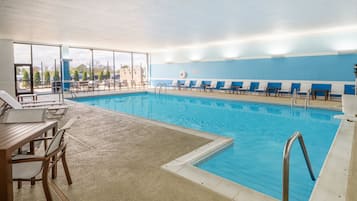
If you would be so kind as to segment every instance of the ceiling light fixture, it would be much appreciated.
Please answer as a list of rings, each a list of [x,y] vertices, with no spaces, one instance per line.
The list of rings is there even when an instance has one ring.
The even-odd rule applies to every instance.
[[[236,60],[240,58],[239,56],[227,56],[223,58],[226,60]]]
[[[273,54],[272,53],[271,58],[285,58],[286,57],[285,54]]]
[[[214,41],[206,43],[194,45],[188,45],[180,46],[169,48],[153,50],[152,52],[160,52],[177,49],[186,49],[203,48],[211,46],[215,46],[231,44],[243,43],[247,42],[256,41],[279,40],[294,37],[310,35],[326,33],[336,33],[350,31],[357,31],[357,25],[351,25],[349,26],[332,27],[328,28],[316,29],[303,31],[289,32],[274,34],[266,34],[256,35],[248,37],[241,37],[241,39],[227,40]]]
[[[348,50],[339,50],[338,49],[337,54],[341,55],[348,54],[357,54],[357,49],[352,49]]]

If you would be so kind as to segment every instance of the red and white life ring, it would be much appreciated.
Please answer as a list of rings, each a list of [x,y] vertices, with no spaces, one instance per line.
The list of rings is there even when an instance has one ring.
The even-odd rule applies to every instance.
[[[183,79],[187,77],[187,72],[183,71],[181,71],[179,75],[181,79],[182,78]]]

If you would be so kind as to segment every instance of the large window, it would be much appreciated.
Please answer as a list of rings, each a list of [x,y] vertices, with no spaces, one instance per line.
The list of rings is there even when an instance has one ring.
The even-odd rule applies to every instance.
[[[114,78],[113,76],[115,75],[114,70],[114,65],[113,52],[109,51],[93,50],[93,58],[94,64],[93,69],[95,81],[98,83],[98,87],[100,87],[106,89],[106,88],[110,89],[110,87],[114,87]]]
[[[143,86],[148,79],[148,71],[147,54],[142,53],[124,52],[105,50],[101,50],[81,48],[69,48],[70,67],[69,68],[69,77],[65,76],[65,83],[73,83],[70,86],[78,87],[80,89],[87,89],[92,88],[92,90],[101,89],[114,89],[117,87],[130,87]],[[18,94],[23,93],[38,93],[59,91],[62,84],[57,82],[62,80],[61,75],[62,71],[60,46],[25,44],[14,43],[14,52],[16,79],[16,89]]]
[[[147,72],[148,68],[147,61],[147,54],[145,54],[133,53],[133,80],[138,84],[142,85],[148,80],[147,77]]]
[[[14,58],[16,78],[16,94],[29,93],[51,93],[53,90],[52,82],[57,82],[61,80],[60,46],[37,45],[27,44],[20,44],[14,43]]]
[[[132,62],[131,53],[119,52],[115,52],[115,68],[116,74],[120,81],[121,86],[131,86],[132,76]]]
[[[57,82],[61,80],[60,47],[56,46],[32,45],[32,56],[33,76],[34,92],[38,93],[45,92],[50,92],[51,88],[51,82]]]
[[[69,57],[71,58],[70,65],[70,71],[71,79],[74,81],[83,81],[92,80],[94,79],[94,75],[92,71],[92,53],[90,49],[73,48],[69,48]]]

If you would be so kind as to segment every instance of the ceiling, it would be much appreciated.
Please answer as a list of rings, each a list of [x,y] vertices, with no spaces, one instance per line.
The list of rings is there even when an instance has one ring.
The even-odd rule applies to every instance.
[[[199,44],[210,43],[223,40],[235,40],[256,35],[271,34],[285,32],[296,32],[315,29],[324,29],[343,26],[357,25],[357,0],[297,0],[194,0],[95,0],[0,0],[0,38],[11,39],[18,41],[57,44],[63,44],[72,46],[91,47],[110,49],[148,52],[160,49]]]

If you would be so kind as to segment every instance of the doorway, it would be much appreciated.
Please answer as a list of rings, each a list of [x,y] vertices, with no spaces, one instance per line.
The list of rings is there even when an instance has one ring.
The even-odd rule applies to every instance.
[[[30,64],[15,64],[15,82],[16,96],[20,95],[21,94],[32,94],[33,92],[33,72],[32,65]]]

